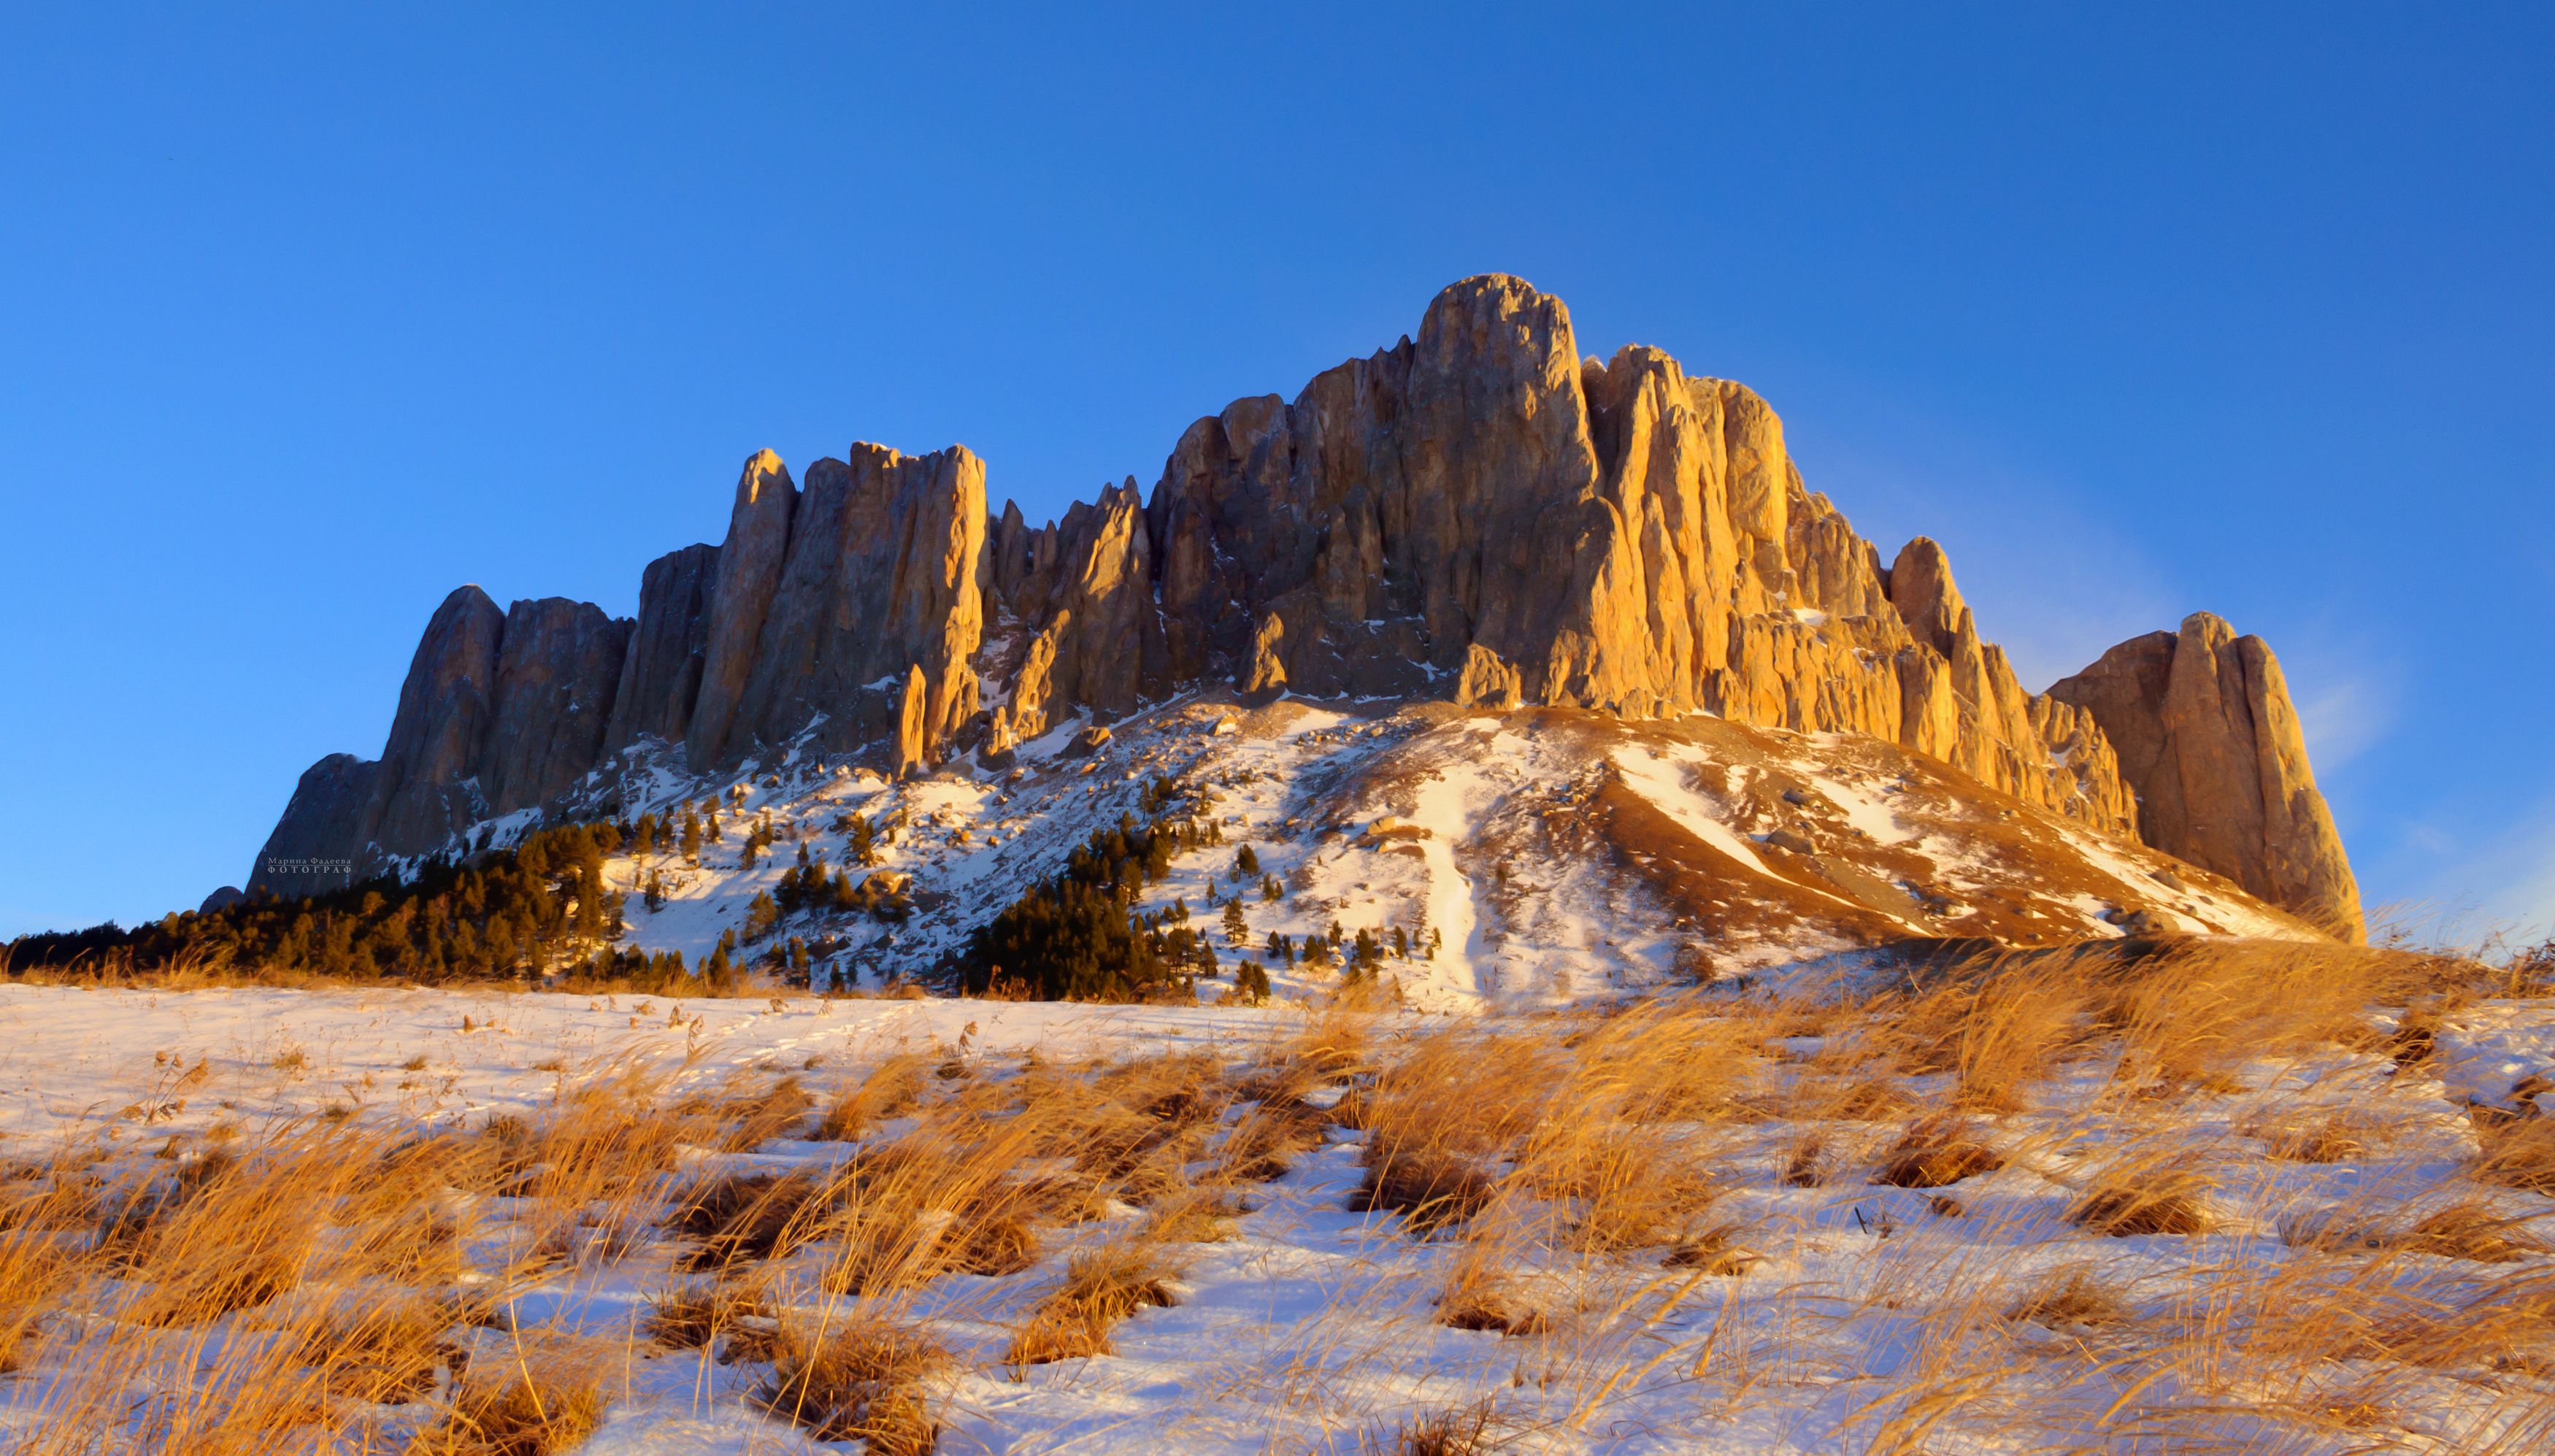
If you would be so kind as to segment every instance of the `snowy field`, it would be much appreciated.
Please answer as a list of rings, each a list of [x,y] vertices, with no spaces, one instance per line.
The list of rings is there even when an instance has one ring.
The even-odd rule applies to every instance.
[[[184,1179],[211,1150],[321,1146],[385,1161],[438,1133],[463,1150],[602,1114],[686,1130],[628,1186],[550,1190],[436,1183],[432,1205],[459,1230],[456,1288],[479,1291],[428,1380],[395,1400],[314,1402],[291,1430],[233,1414],[178,1440],[171,1410],[214,1408],[222,1381],[278,1386],[288,1331],[322,1304],[397,1295],[383,1275],[326,1279],[202,1320],[147,1318],[152,1266],[53,1292],[0,1380],[0,1420],[33,1444],[50,1434],[153,1449],[384,1449],[436,1430],[460,1377],[572,1363],[599,1384],[594,1426],[500,1449],[634,1452],[852,1449],[775,1408],[772,1331],[895,1322],[942,1351],[909,1383],[942,1452],[2371,1450],[2539,1452],[2555,1448],[2555,1172],[2534,1103],[2555,1083],[2555,1003],[2463,995],[2352,1013],[2367,1034],[2295,1022],[2304,991],[2232,1024],[2192,1010],[2226,1000],[2207,966],[2154,992],[2185,1035],[2138,1025],[1991,1065],[1976,1046],[2052,1024],[2041,975],[1960,1004],[1949,1061],[1923,1051],[1951,1013],[1928,1001],[1876,1020],[1818,1003],[1686,999],[1613,1013],[1472,1019],[904,1000],[659,1000],[439,992],[135,991],[0,986],[0,1157],[10,1168],[0,1283],[38,1239],[70,1249],[99,1221],[25,1212],[46,1183]],[[846,1285],[869,1177],[919,1147],[970,1148],[1036,1115],[1048,1098],[1083,1140],[1039,1142],[1001,1186],[1073,1186],[1071,1204],[1035,1203],[1032,1244],[993,1274],[939,1266]],[[710,1268],[684,1199],[800,1174],[829,1213],[805,1241]],[[1157,1278],[1083,1356],[1020,1358],[1061,1288],[1110,1257],[1138,1261]],[[751,1292],[753,1310],[696,1348],[661,1337],[655,1296],[708,1279]],[[1376,1171],[1425,1146],[1445,1201],[1395,1212]],[[822,1120],[903,1065],[920,1092],[820,1139]],[[2329,968],[2251,950],[2264,985],[2329,983]],[[926,1224],[964,1221],[971,1195],[929,1193]],[[2175,1201],[2086,1212],[2126,1184]],[[297,1222],[344,1221],[345,1190]]]

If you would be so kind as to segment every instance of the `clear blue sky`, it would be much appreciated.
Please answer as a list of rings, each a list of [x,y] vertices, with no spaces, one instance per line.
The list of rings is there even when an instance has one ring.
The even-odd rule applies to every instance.
[[[1444,283],[1485,270],[1519,273],[1569,302],[1588,353],[1638,339],[1761,390],[1785,417],[1804,473],[1887,550],[1919,531],[1943,541],[1983,622],[2038,687],[2123,637],[2213,608],[2280,652],[2369,901],[2464,927],[2555,917],[2555,29],[2546,7],[1646,7],[1246,9],[1215,19],[1055,6],[923,25],[912,7],[367,6],[13,6],[0,22],[0,575],[1,932],[156,914],[242,877],[302,769],[327,751],[378,753],[419,629],[454,584],[632,608],[647,558],[719,534],[738,462],[768,444],[794,467],[863,438],[918,450],[963,440],[1034,517],[1129,473],[1149,485],[1186,422],[1395,340]]]

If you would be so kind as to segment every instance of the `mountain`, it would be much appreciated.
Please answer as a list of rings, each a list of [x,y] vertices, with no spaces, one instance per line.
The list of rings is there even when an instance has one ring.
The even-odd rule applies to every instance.
[[[948,943],[1168,772],[1253,788],[1236,828],[1273,837],[1307,875],[1354,849],[1410,885],[1365,877],[1374,924],[1424,910],[1431,929],[1515,918],[1495,902],[1520,875],[1584,884],[1584,930],[1618,950],[1608,976],[1759,946],[1810,951],[1933,934],[2033,941],[2147,927],[2362,937],[2358,894],[2269,649],[2207,615],[2123,645],[2042,695],[2027,694],[1962,599],[1943,550],[1919,537],[1886,561],[1792,465],[1775,412],[1743,385],[1697,376],[1647,346],[1582,360],[1562,302],[1513,278],[1486,275],[1439,293],[1413,337],[1316,376],[1294,399],[1241,399],[1182,433],[1149,495],[1132,478],[1042,526],[987,504],[985,463],[962,445],[915,457],[865,443],[792,474],[768,450],[745,462],[723,544],[688,546],[646,566],[635,621],[555,598],[498,606],[473,585],[452,592],[426,625],[380,759],[332,755],[306,771],[257,863],[250,890],[298,894],[513,836],[545,818],[639,814],[710,795],[820,842],[851,801],[930,827],[908,838],[924,913],[883,933],[902,955]],[[684,896],[707,908],[757,880],[704,857],[652,944],[684,942]],[[1338,911],[1367,902],[1299,888]]]

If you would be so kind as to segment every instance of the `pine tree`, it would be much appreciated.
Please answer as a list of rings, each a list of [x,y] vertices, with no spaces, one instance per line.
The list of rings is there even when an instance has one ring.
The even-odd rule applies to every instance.
[[[697,863],[702,844],[701,824],[697,815],[687,810],[684,817],[679,839],[679,851],[689,861]]]
[[[661,875],[652,870],[646,881],[643,898],[648,910],[653,912],[663,910],[665,901],[664,888]]]
[[[1264,875],[1262,885],[1262,894],[1264,902],[1274,904],[1282,898],[1282,887],[1274,875]]]
[[[1224,907],[1222,921],[1229,943],[1239,947],[1249,945],[1250,931],[1239,902],[1229,900]]]
[[[1243,844],[1236,857],[1235,866],[1237,875],[1241,877],[1253,877],[1262,874],[1262,866],[1254,848],[1248,844]]]

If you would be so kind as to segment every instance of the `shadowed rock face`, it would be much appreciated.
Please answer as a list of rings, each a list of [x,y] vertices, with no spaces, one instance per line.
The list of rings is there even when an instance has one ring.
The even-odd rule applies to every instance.
[[[1296,396],[1242,399],[1183,432],[1148,499],[1132,478],[1036,528],[1012,503],[988,516],[984,464],[962,446],[914,457],[869,443],[809,466],[803,492],[770,450],[745,462],[723,546],[679,550],[647,568],[635,627],[565,602],[520,603],[506,620],[473,588],[454,594],[430,626],[362,816],[297,797],[288,823],[344,826],[375,853],[421,854],[480,815],[545,802],[610,756],[649,739],[680,747],[693,771],[727,770],[803,746],[912,771],[969,751],[1000,752],[1081,714],[1109,720],[1197,683],[1229,682],[1248,693],[1444,699],[1489,707],[1547,704],[1645,717],[1701,710],[1762,727],[1874,735],[1955,766],[1978,782],[2111,832],[2172,835],[2245,884],[2330,885],[2319,852],[2279,860],[2323,811],[2278,785],[2305,782],[2303,751],[2272,733],[2270,807],[2229,819],[2133,801],[2109,711],[2082,696],[2025,694],[2001,649],[1983,640],[1938,545],[1914,540],[1890,563],[1800,478],[1775,412],[1741,384],[1689,376],[1665,353],[1636,344],[1604,362],[1580,358],[1566,306],[1516,278],[1488,275],[1451,286],[1430,303],[1415,337],[1318,375]],[[2286,697],[2250,688],[2241,645],[2234,687],[2209,700],[2185,690],[2175,723],[2232,720],[2222,701],[2262,704],[2248,722],[2286,712]]]
[[[251,891],[263,890],[289,899],[344,888],[355,875],[354,861],[370,835],[367,814],[380,764],[343,753],[324,757],[302,775],[285,812],[257,856],[248,885]]]
[[[507,612],[499,654],[493,722],[477,775],[491,811],[500,814],[539,804],[559,793],[598,762],[633,624],[606,616],[597,606],[558,598],[515,602]]]
[[[2112,742],[2124,776],[2136,790],[2140,836],[2150,845],[2226,876],[2254,894],[2354,941],[2365,938],[2362,907],[2353,873],[2326,803],[2315,786],[2299,724],[2276,659],[2258,636],[2238,637],[2224,620],[2197,612],[2175,632],[2150,633],[2116,646],[2082,672],[2053,684],[2047,696],[2090,712]]]
[[[629,639],[604,742],[605,753],[616,753],[644,735],[675,743],[684,739],[698,693],[706,655],[711,601],[715,591],[718,547],[695,544],[651,562],[643,572],[639,613]]]
[[[474,783],[493,718],[499,648],[506,618],[482,590],[471,584],[451,593],[432,616],[402,687],[396,717],[382,755],[367,815],[367,836],[395,855],[434,844],[485,814],[488,805]]]
[[[436,611],[413,660],[383,756],[373,763],[334,754],[305,772],[251,875],[249,889],[290,896],[336,888],[384,869],[391,859],[437,852],[482,818],[545,802],[597,766],[633,624],[607,617],[595,606],[555,598],[518,602],[505,614],[475,585],[453,592]]]

